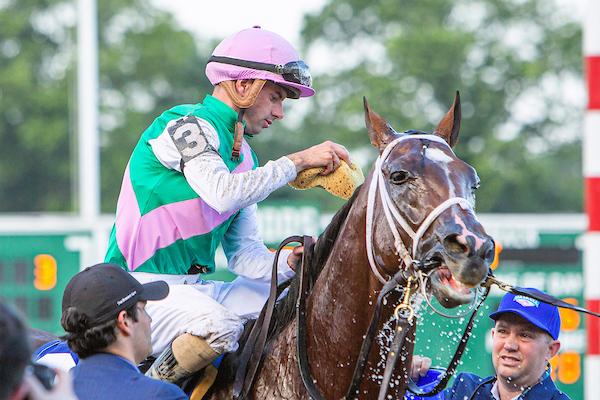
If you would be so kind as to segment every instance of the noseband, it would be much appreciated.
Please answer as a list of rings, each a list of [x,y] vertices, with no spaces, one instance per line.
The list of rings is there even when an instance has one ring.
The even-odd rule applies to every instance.
[[[422,266],[425,260],[416,260],[418,245],[425,232],[442,213],[454,205],[460,205],[463,210],[472,209],[470,202],[462,197],[452,197],[444,201],[431,211],[415,232],[406,220],[400,213],[388,193],[383,176],[382,167],[390,153],[400,142],[411,139],[423,139],[436,142],[444,145],[454,154],[444,139],[432,134],[416,134],[402,136],[389,143],[377,159],[375,165],[373,176],[370,183],[367,202],[366,221],[366,247],[369,264],[373,273],[384,286],[388,281],[380,273],[373,255],[373,227],[375,202],[378,189],[381,203],[388,226],[394,237],[394,246],[403,263],[399,266],[399,270],[403,264],[406,269],[416,264]],[[397,223],[412,240],[411,253],[403,241],[397,228]]]

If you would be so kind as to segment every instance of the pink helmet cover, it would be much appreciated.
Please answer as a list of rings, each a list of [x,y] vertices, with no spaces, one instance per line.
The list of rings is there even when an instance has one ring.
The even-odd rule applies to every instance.
[[[291,44],[281,36],[268,30],[264,30],[258,27],[254,27],[240,31],[225,39],[214,49],[212,56],[222,56],[244,60],[272,64],[279,64],[283,65],[287,63],[300,60],[299,55]],[[286,81],[282,76],[272,72],[216,62],[209,62],[206,67],[206,76],[213,85],[229,80],[250,79],[264,79],[279,84],[297,89],[300,93],[300,97],[308,97],[314,95],[315,91],[311,87],[293,82]]]

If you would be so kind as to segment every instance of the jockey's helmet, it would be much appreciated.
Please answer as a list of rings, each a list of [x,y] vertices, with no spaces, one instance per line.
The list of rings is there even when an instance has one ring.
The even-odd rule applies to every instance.
[[[278,34],[257,27],[253,27],[236,33],[224,39],[214,50],[207,64],[205,72],[208,79],[215,86],[221,82],[248,79],[268,80],[284,87],[290,98],[308,97],[314,95],[315,91],[311,86],[312,80],[308,66],[300,59],[298,53],[290,43]]]

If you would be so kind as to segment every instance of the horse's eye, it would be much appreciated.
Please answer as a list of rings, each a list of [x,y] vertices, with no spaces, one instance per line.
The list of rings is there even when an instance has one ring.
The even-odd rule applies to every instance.
[[[398,185],[403,183],[410,179],[410,177],[411,177],[409,172],[404,170],[399,170],[401,171],[396,171],[391,173],[390,178],[391,182]]]

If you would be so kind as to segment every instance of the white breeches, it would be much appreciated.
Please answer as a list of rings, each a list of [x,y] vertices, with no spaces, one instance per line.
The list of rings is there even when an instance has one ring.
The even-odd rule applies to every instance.
[[[242,333],[245,320],[256,318],[268,297],[270,284],[240,277],[231,282],[211,281],[197,281],[198,275],[166,275],[137,272],[132,274],[141,283],[163,280],[169,284],[170,292],[164,300],[147,302],[146,310],[152,319],[151,323],[153,355],[157,356],[177,337],[185,332],[204,338],[217,353],[237,351],[239,338]]]

